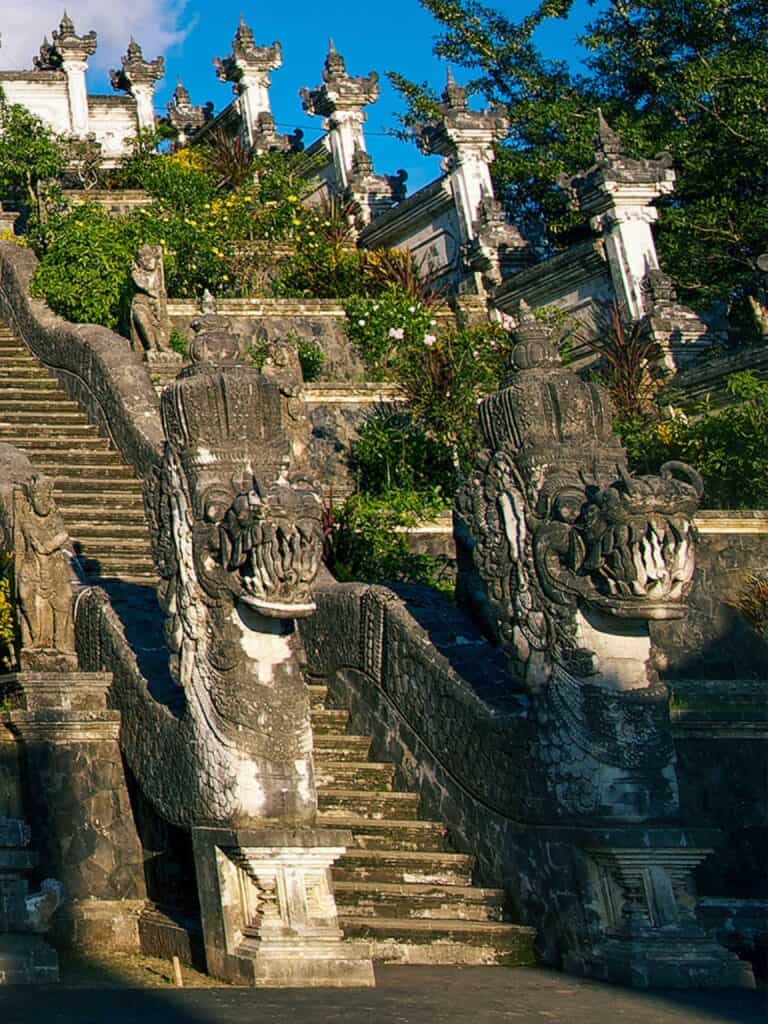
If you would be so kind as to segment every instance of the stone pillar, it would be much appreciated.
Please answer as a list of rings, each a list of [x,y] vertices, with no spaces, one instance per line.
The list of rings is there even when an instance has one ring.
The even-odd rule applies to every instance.
[[[648,272],[659,267],[651,226],[658,218],[658,212],[651,204],[661,196],[672,192],[675,178],[670,155],[664,154],[653,160],[637,160],[627,157],[620,138],[610,127],[599,111],[598,133],[596,137],[596,162],[590,169],[569,179],[563,178],[559,184],[570,190],[579,209],[589,218],[593,229],[601,234],[616,297],[631,318],[638,319],[644,314],[643,283]]]
[[[502,108],[493,107],[484,111],[470,111],[467,101],[467,91],[456,83],[449,70],[448,80],[439,109],[440,115],[436,121],[419,125],[416,129],[418,146],[426,155],[438,154],[444,157],[443,166],[447,173],[454,200],[463,253],[469,270],[475,274],[475,285],[480,294],[501,281],[502,252],[512,269],[519,269],[534,258],[531,249],[512,225],[506,223],[501,208],[495,200],[490,168],[494,158],[493,144],[507,135],[509,123]]]
[[[118,741],[120,714],[107,709],[106,696],[112,677],[106,673],[27,671],[0,677],[0,694],[14,709],[4,714],[4,724],[20,745],[26,814],[33,823],[43,872],[63,881],[67,900],[55,919],[56,938],[64,944],[79,948],[138,949],[138,916],[145,903],[143,856],[132,818]]]
[[[139,132],[154,131],[155,123],[154,106],[153,102],[155,85],[164,76],[164,59],[160,57],[151,62],[145,60],[140,46],[131,38],[126,54],[121,59],[122,69],[110,71],[111,81],[114,89],[127,92],[136,100],[136,113]]]
[[[186,145],[206,123],[211,114],[211,104],[204,106],[192,104],[189,92],[179,78],[171,101],[167,106],[168,119],[178,133],[178,144],[182,146]]]
[[[339,927],[329,868],[353,841],[350,833],[341,830],[276,828],[241,830],[194,828],[193,840],[208,970],[214,976],[233,983],[274,987],[370,987],[375,983],[367,944],[346,942]]]
[[[707,936],[696,919],[696,892],[692,873],[713,851],[711,843],[723,841],[718,832],[701,830],[690,831],[673,828],[618,832],[594,830],[595,841],[584,850],[590,866],[593,903],[602,931],[587,954],[568,954],[563,968],[610,982],[641,988],[692,988],[755,987],[751,966]]]
[[[86,83],[87,59],[95,52],[97,45],[97,34],[92,31],[81,37],[77,35],[72,21],[65,12],[58,31],[52,32],[52,50],[60,63],[61,70],[66,74],[70,114],[70,128],[72,135],[83,139],[89,133],[89,115]]]
[[[220,80],[231,82],[239,102],[242,124],[242,134],[245,142],[260,152],[276,149],[287,149],[291,146],[288,138],[275,133],[269,93],[271,83],[270,72],[282,67],[282,55],[280,42],[274,42],[268,47],[260,47],[256,45],[253,32],[242,18],[233,41],[231,55],[223,59],[217,58],[214,63]]]
[[[338,54],[331,39],[322,77],[324,84],[314,89],[303,88],[300,92],[304,109],[310,116],[321,115],[324,119],[323,127],[329,134],[328,138],[336,175],[337,190],[340,194],[347,188],[355,170],[356,154],[367,152],[363,127],[366,117],[363,108],[375,102],[379,97],[378,75],[373,71],[366,77],[352,77],[348,75],[343,57]]]

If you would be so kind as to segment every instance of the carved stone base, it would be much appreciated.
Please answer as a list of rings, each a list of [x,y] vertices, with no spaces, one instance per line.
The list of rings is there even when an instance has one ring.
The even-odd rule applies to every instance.
[[[708,937],[696,920],[696,897],[692,874],[713,850],[688,843],[698,838],[681,830],[669,829],[666,839],[679,845],[654,846],[651,832],[646,833],[650,844],[646,847],[612,846],[587,849],[596,895],[596,907],[604,924],[604,931],[587,954],[571,954],[563,964],[566,970],[611,982],[642,988],[706,988],[755,987],[751,966]]]
[[[133,819],[119,746],[120,714],[107,708],[106,695],[112,679],[108,673],[27,671],[0,676],[0,696],[11,709],[2,715],[5,728],[18,744],[24,784],[23,801],[26,816],[32,826],[42,872],[63,881],[67,900],[55,917],[53,928],[57,945],[88,949],[139,949],[138,916],[146,898],[142,853]]]
[[[56,944],[83,951],[135,952],[140,948],[139,931],[140,916],[146,905],[145,900],[114,900],[84,899],[70,901],[59,911],[54,919],[52,933]]]
[[[692,989],[755,988],[755,981],[750,965],[706,937],[681,935],[674,933],[665,939],[636,939],[618,938],[595,946],[591,956],[567,958],[563,965],[566,971],[618,984],[639,988]]]
[[[368,945],[345,942],[340,932],[329,866],[342,855],[352,838],[346,831],[321,829],[273,829],[237,830],[194,828],[193,841],[208,971],[214,976],[234,983],[268,987],[370,987],[375,983]]]

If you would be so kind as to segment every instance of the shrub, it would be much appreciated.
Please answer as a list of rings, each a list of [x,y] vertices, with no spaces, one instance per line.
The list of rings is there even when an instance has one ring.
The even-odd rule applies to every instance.
[[[445,568],[435,556],[410,551],[402,528],[415,526],[425,519],[437,515],[443,508],[443,500],[416,492],[386,492],[377,498],[353,494],[342,507],[333,528],[327,550],[327,557],[332,570],[339,579],[378,583],[397,582],[427,585],[450,592],[454,588]]]
[[[308,339],[298,338],[297,343],[298,355],[304,381],[310,383],[319,380],[325,363],[325,354],[317,343]]]
[[[383,409],[368,417],[359,430],[358,435],[351,448],[351,459],[359,490],[373,497],[396,490],[426,492],[432,496],[442,495],[447,505],[457,487],[457,476],[450,450],[439,440],[430,436],[415,424],[409,413]]]
[[[53,310],[69,320],[78,323],[97,323],[116,331],[125,322],[133,291],[130,273],[132,262],[142,240],[135,221],[129,218],[116,218],[94,204],[84,204],[59,217],[50,226],[47,249],[42,255],[32,286],[33,294],[46,300]]]
[[[682,460],[691,464],[705,480],[704,504],[708,508],[768,508],[768,384],[748,372],[731,375],[727,383],[727,391],[737,401],[721,410],[711,411],[706,407],[688,416],[676,411],[662,419],[653,420],[637,416],[617,420],[616,427],[626,447],[632,468],[643,473],[655,473],[666,460]]]
[[[16,653],[17,647],[17,628],[14,601],[13,570],[13,558],[8,552],[0,552],[0,670],[11,671],[16,667],[17,659]]]
[[[391,285],[376,297],[352,297],[343,302],[347,319],[346,328],[348,337],[361,356],[371,380],[381,380],[394,376],[395,354],[409,346],[419,346],[432,337],[436,322],[431,310],[398,285]]]

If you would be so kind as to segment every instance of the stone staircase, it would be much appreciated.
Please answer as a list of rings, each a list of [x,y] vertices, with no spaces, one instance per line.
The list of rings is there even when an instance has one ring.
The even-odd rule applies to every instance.
[[[310,686],[321,823],[351,829],[357,843],[339,862],[333,875],[341,923],[347,937],[369,941],[376,960],[404,963],[461,964],[531,964],[533,930],[504,922],[504,892],[472,886],[473,857],[451,851],[446,826],[418,818],[418,796],[393,790],[394,765],[368,761],[370,738],[346,734],[349,712],[325,709],[325,687]],[[34,465],[54,479],[54,494],[87,574],[104,578],[115,608],[126,624],[142,622],[141,613],[157,619],[153,594],[151,610],[144,607],[152,586],[155,576],[139,480],[47,369],[8,327],[0,323],[0,441],[23,449]],[[142,636],[146,645],[154,632],[147,621]],[[159,663],[145,666],[152,676],[161,675]]]
[[[77,402],[69,399],[54,376],[7,326],[0,322],[0,441],[21,448],[36,467],[54,479],[54,494],[86,573],[92,576],[146,577],[155,575],[147,526],[143,510],[141,482],[120,455],[89,421]]]
[[[419,796],[393,790],[394,765],[368,761],[371,738],[346,734],[349,712],[325,709],[326,687],[310,686],[320,823],[351,829],[356,843],[335,866],[333,876],[340,921],[346,937],[371,942],[373,960],[415,964],[529,964],[534,962],[533,929],[505,922],[504,891],[472,886],[473,857],[451,851],[447,828],[439,822],[419,820]]]

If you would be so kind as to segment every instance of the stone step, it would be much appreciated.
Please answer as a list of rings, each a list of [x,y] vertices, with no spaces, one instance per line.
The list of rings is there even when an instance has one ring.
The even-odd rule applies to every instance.
[[[3,361],[0,365],[0,387],[4,381],[15,380],[39,380],[52,379],[50,373],[46,370],[42,369],[39,365],[25,365],[9,366]]]
[[[344,760],[359,761],[365,761],[369,754],[371,742],[370,737],[328,733],[324,734],[314,731],[314,756],[316,763],[322,763],[329,760],[334,762]]]
[[[51,415],[56,414],[70,413],[75,422],[87,422],[77,404],[68,399],[63,397],[53,387],[49,390],[39,388],[28,393],[24,393],[17,389],[6,389],[0,392],[0,411],[3,419],[11,422],[9,417],[15,415],[23,415],[29,418],[35,414],[42,414],[40,421],[51,422]]]
[[[382,793],[359,790],[324,789],[318,792],[318,809],[324,812],[327,819],[335,812],[341,815],[361,815],[376,819],[413,819],[417,817],[419,799],[417,795],[408,793]]]
[[[395,884],[414,883],[423,884],[469,886],[474,865],[474,857],[462,854],[439,852],[349,849],[333,867],[333,881],[380,882]]]
[[[323,685],[307,685],[310,701],[310,707],[312,711],[325,710],[325,702],[327,695],[327,687]]]
[[[416,820],[371,820],[359,816],[334,814],[327,821],[321,812],[318,816],[318,822],[334,827],[352,830],[357,848],[370,850],[393,851],[448,852],[448,832],[446,826],[439,822]]]
[[[349,721],[349,712],[344,710],[320,710],[311,712],[311,720],[313,732],[317,734],[343,734]]]
[[[73,422],[65,427],[46,423],[42,423],[37,426],[35,433],[42,438],[69,439],[79,439],[94,437],[109,443],[98,434],[97,428],[89,423],[77,423]],[[18,424],[0,423],[0,437],[11,435],[15,437],[26,436],[26,432],[20,430]]]
[[[83,436],[67,437],[56,436],[53,434],[39,435],[36,430],[33,436],[19,436],[21,432],[17,431],[11,442],[17,447],[26,451],[36,451],[42,456],[60,453],[64,457],[62,461],[68,461],[68,457],[80,457],[84,454],[108,454],[114,459],[115,453],[109,451],[109,443],[107,439],[96,436],[90,437]],[[0,432],[0,441],[4,437]]]
[[[92,468],[115,468],[133,475],[133,469],[125,464],[118,453],[107,448],[93,450],[85,447],[74,449],[45,448],[42,442],[36,452],[36,458],[41,461],[48,462],[55,462],[65,470],[74,465]]]
[[[132,509],[142,508],[142,482],[132,478],[106,480],[102,479],[76,479],[68,477],[61,477],[55,481],[55,495],[62,506],[104,506],[108,501],[111,507],[121,504]]]
[[[30,408],[36,403],[28,403],[22,408],[4,408],[0,398],[0,424],[17,424],[22,428],[36,427],[44,414],[46,425],[52,426],[59,425],[66,427],[72,424],[80,424],[84,421],[79,410],[72,408],[73,403],[40,401],[39,408]]]
[[[131,467],[119,464],[94,465],[86,464],[74,464],[70,467],[62,465],[58,460],[54,461],[49,458],[43,458],[36,454],[32,458],[32,462],[48,475],[54,478],[57,488],[60,480],[66,480],[72,483],[84,483],[90,481],[107,481],[111,483],[120,480],[130,481],[135,480]],[[68,476],[62,476],[66,472]]]
[[[503,921],[505,896],[503,890],[453,885],[447,886],[413,883],[396,884],[380,882],[337,882],[333,883],[339,912],[346,917],[368,917],[430,920],[437,924],[443,921]]]
[[[342,761],[334,762],[323,760],[316,763],[315,775],[318,788],[382,791],[391,791],[394,773],[394,764],[388,763]]]
[[[71,518],[67,518],[67,523],[71,533],[84,539],[88,538],[96,540],[114,541],[119,544],[124,540],[140,539],[149,544],[149,538],[148,529],[143,517],[133,522],[127,522],[116,515],[112,522],[106,521],[98,523],[88,520],[78,520]]]
[[[119,560],[114,558],[110,559],[97,559],[93,557],[82,557],[80,561],[83,570],[90,578],[134,577],[155,583],[158,579],[156,566],[150,560],[136,558]]]
[[[354,917],[340,916],[340,923],[346,938],[370,942],[374,961],[407,964],[441,964],[521,966],[536,964],[533,946],[535,930],[519,925],[491,922],[441,922],[425,920],[372,918],[361,920]]]

